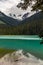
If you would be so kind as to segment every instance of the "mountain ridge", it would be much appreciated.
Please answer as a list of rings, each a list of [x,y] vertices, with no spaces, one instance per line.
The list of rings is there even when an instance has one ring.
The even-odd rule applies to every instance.
[[[26,22],[28,22],[37,21],[35,22],[43,20],[43,12],[40,12],[36,13],[30,17],[28,17],[21,21],[22,20],[15,19],[11,17],[5,15],[4,13],[0,12],[1,16],[0,14],[0,20],[9,25],[16,26],[22,24]]]
[[[19,21],[20,20],[14,19],[11,17],[5,15],[4,13],[0,12],[1,16],[0,14],[0,21],[4,21],[2,22],[9,24],[7,25],[12,25],[12,26],[16,24],[17,25]]]

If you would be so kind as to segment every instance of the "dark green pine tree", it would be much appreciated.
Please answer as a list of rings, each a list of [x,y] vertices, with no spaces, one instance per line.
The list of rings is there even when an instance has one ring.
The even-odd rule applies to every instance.
[[[36,10],[37,12],[39,10],[43,11],[43,0],[35,0],[37,2],[32,7],[33,8],[32,11]],[[43,44],[43,30],[39,33],[39,37],[41,37],[42,38],[42,40],[40,44]],[[32,2],[32,0],[24,0],[25,3],[26,3],[26,5],[29,4],[29,1],[31,1]],[[28,3],[27,3],[28,2]],[[27,6],[28,7],[28,6]]]
[[[42,10],[43,12],[43,0],[34,0],[35,1],[37,2],[31,7],[33,8],[32,11],[37,10],[35,11]],[[33,0],[27,0],[22,0],[25,2],[23,3],[19,3],[19,7],[21,7],[23,9],[27,9],[30,4],[31,6],[31,4]],[[40,37],[43,37],[43,29],[39,34]]]
[[[33,0],[36,1],[35,5],[31,7],[33,7],[33,10],[38,10],[39,9],[43,11],[43,0]],[[30,4],[31,1],[32,3],[32,0],[22,0],[25,2],[23,3],[22,4],[21,8],[23,9],[27,9]]]
[[[33,10],[42,10],[43,12],[43,0],[35,0],[37,1],[33,7]]]

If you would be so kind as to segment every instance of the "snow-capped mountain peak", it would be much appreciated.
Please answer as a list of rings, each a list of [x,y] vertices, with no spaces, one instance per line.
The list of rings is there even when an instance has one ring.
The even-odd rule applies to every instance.
[[[21,20],[26,18],[29,17],[35,13],[36,12],[31,12],[32,8],[31,6],[34,4],[36,3],[34,2],[33,0],[30,6],[27,6],[29,7],[25,10],[22,9],[17,7],[17,6],[20,2],[23,3],[25,1],[21,0],[0,0],[0,11],[4,12],[5,14],[16,19],[21,19]]]

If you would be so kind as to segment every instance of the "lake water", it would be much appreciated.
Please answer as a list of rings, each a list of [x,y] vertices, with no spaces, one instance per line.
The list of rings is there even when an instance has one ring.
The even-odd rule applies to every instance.
[[[25,35],[21,36],[20,35],[18,36],[14,35],[16,36],[0,36],[0,48],[6,48],[13,49],[17,49],[15,50],[21,49],[34,55],[43,59],[43,44],[41,45],[40,46],[41,39],[37,36],[23,36]]]

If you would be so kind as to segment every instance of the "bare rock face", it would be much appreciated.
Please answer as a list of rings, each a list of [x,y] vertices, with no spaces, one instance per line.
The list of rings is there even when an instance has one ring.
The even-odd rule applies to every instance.
[[[28,17],[29,13],[28,12],[24,14],[22,18],[24,19]]]

